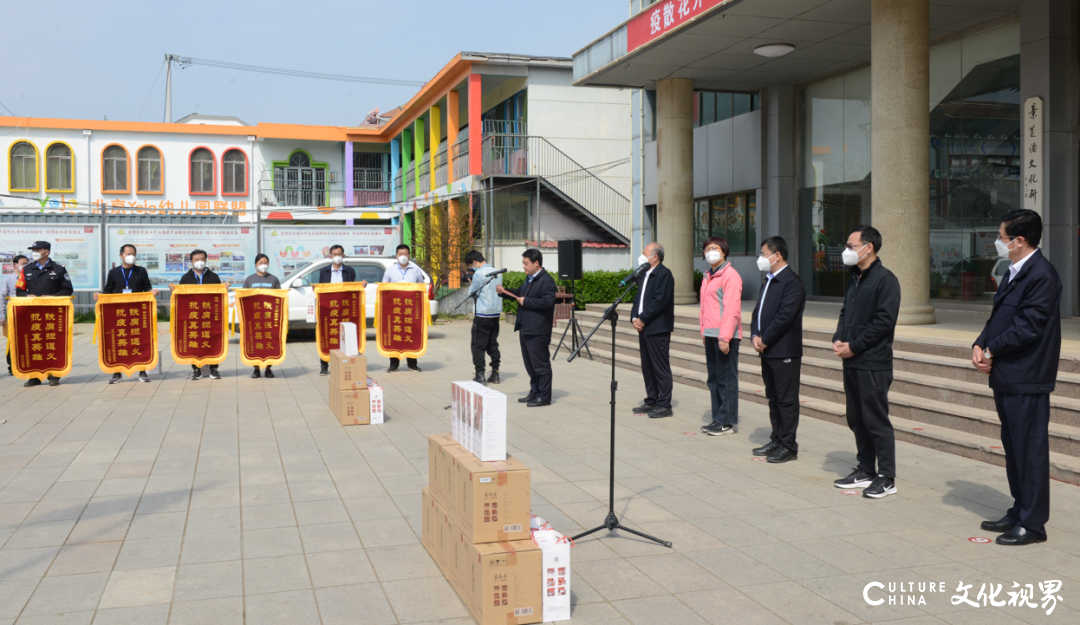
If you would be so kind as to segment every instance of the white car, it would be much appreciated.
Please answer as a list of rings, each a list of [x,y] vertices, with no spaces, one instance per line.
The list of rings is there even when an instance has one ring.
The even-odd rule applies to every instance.
[[[307,321],[307,304],[309,295],[313,290],[311,285],[319,283],[319,270],[333,262],[328,258],[323,258],[298,268],[282,282],[282,288],[288,290],[289,329],[313,329],[315,324]],[[386,269],[396,264],[396,258],[362,256],[364,257],[346,257],[344,263],[356,271],[356,281],[367,281],[366,294],[366,307],[367,327],[372,328],[375,314],[375,297],[378,283],[382,282]],[[425,282],[428,286],[429,301],[432,323],[438,318],[438,301],[434,299],[434,286],[429,275],[421,269]]]

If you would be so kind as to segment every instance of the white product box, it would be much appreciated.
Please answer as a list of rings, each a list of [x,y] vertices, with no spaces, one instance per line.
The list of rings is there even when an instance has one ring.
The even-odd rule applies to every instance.
[[[539,546],[542,552],[543,622],[551,622],[571,619],[571,574],[570,559],[571,541],[555,530],[541,518],[534,515],[531,522],[533,542]]]
[[[383,424],[385,419],[384,406],[384,399],[383,388],[371,378],[367,377],[367,387],[370,399],[370,424]]]
[[[453,382],[451,387],[452,397],[451,409],[452,413],[451,437],[482,461],[506,461],[506,395],[473,381]]]
[[[359,355],[359,349],[356,324],[352,322],[343,322],[339,324],[339,348],[347,357],[351,357]]]

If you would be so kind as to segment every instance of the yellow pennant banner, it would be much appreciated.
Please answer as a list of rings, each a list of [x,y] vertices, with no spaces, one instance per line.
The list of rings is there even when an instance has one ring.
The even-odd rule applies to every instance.
[[[100,294],[95,305],[95,324],[93,341],[97,343],[99,368],[106,373],[119,373],[129,376],[136,372],[153,370],[157,365],[159,357],[157,323],[157,304],[155,296],[150,292],[123,294]]]
[[[8,345],[11,358],[12,372],[16,378],[24,380],[35,379],[44,380],[50,376],[62,377],[70,373],[72,366],[72,349],[74,306],[70,296],[44,296],[40,297],[15,297],[8,300],[7,318],[8,328]]]
[[[228,285],[179,285],[172,291],[170,320],[171,350],[174,361],[179,364],[191,364],[198,367],[221,364],[227,356],[229,338]]]
[[[427,330],[431,323],[428,295],[428,285],[419,283],[380,283],[377,288],[375,308],[375,326],[377,330],[377,348],[382,356],[392,358],[418,358],[426,352],[427,344]]]
[[[364,282],[349,282],[347,283],[322,283],[313,285],[316,296],[316,331],[317,345],[320,358],[325,361],[329,359],[329,352],[340,347],[340,324],[344,322],[356,323],[358,351],[364,353],[366,346],[366,296]]]
[[[241,360],[244,365],[261,367],[279,365],[285,360],[288,329],[288,292],[276,289],[256,288],[234,290],[235,303],[240,329]]]

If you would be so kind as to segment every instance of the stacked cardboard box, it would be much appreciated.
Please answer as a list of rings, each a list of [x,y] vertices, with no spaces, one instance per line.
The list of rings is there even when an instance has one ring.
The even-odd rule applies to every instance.
[[[378,424],[383,422],[383,389],[368,376],[366,358],[362,355],[347,356],[340,350],[331,350],[330,355],[330,397],[329,402],[331,410],[342,425],[355,425]]]
[[[506,398],[504,394],[473,381],[451,382],[451,436],[470,452],[485,461],[501,461],[506,459]]]
[[[511,456],[500,462],[483,462],[447,434],[429,435],[429,485],[423,489],[423,516],[422,543],[480,625],[541,623],[543,603],[543,551],[530,539],[530,470]]]

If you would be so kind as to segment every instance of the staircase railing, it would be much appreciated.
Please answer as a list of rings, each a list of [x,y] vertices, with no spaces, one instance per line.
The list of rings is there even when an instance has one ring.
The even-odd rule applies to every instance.
[[[588,169],[584,167],[543,137],[508,134],[494,134],[483,138],[483,173],[485,177],[495,176],[512,177],[540,177],[597,219],[603,222],[628,240],[631,233],[631,201]]]

